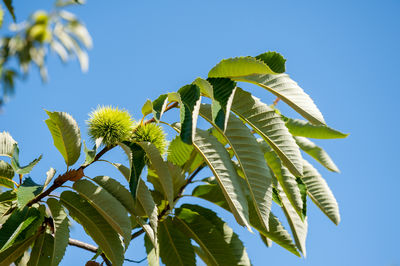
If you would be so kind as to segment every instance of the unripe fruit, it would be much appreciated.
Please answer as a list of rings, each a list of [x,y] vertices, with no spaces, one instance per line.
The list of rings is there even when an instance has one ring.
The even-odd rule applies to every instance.
[[[36,12],[35,12],[33,16],[33,18],[35,22],[35,24],[47,24],[49,19],[49,18],[46,12],[41,10]]]
[[[113,108],[110,106],[100,106],[90,114],[90,118],[87,122],[88,126],[88,134],[92,139],[94,141],[99,138],[103,138],[102,143],[106,146],[112,146],[117,144],[123,141],[129,140],[131,136],[133,127],[133,121],[129,112],[125,110],[121,110],[117,108]]]
[[[167,143],[166,139],[166,135],[162,128],[158,125],[153,123],[149,123],[147,124],[139,124],[134,130],[134,132],[132,136],[132,140],[135,141],[146,141],[152,143],[160,152],[160,154],[164,154],[166,150]]]

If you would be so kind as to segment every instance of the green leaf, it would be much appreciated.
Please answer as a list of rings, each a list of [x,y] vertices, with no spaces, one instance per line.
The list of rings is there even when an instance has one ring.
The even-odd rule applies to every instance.
[[[298,185],[300,191],[301,197],[303,204],[302,213],[302,218],[303,220],[306,219],[307,213],[307,188],[305,184],[301,178],[300,177],[296,177],[296,181]]]
[[[94,183],[95,182],[108,192],[110,194],[116,198],[125,208],[131,215],[137,215],[134,207],[135,203],[132,197],[130,192],[122,185],[116,180],[107,176],[98,176],[93,179]]]
[[[283,117],[285,121],[287,127],[290,133],[294,136],[299,136],[311,138],[322,139],[327,139],[346,138],[349,134],[342,133],[325,125],[315,125],[307,121],[302,120],[298,119],[294,119]]]
[[[302,137],[295,137],[296,142],[301,149],[312,157],[320,163],[329,170],[334,172],[338,172],[339,173],[340,171],[328,154],[325,150],[318,146],[314,143],[306,138]]]
[[[141,110],[141,111],[143,115],[143,116],[147,116],[148,114],[152,113],[153,109],[153,106],[151,100],[148,99],[143,106]]]
[[[17,209],[13,211],[11,215],[3,225],[0,229],[0,253],[6,249],[14,243],[20,234],[24,236],[29,237],[29,229],[31,229],[30,225],[36,225],[36,230],[40,224],[34,223],[41,218],[40,212],[35,208],[30,208],[26,207],[22,209]]]
[[[142,171],[146,164],[145,160],[146,156],[146,152],[145,151],[139,144],[135,143],[128,142],[124,142],[125,145],[129,147],[130,151],[130,157],[129,155],[131,166],[131,175],[129,181],[129,187],[133,198],[136,199],[136,198],[138,183]]]
[[[12,17],[14,22],[16,22],[16,19],[13,6],[12,4],[12,0],[3,0],[3,1],[5,5]]]
[[[223,60],[210,70],[208,77],[212,78],[216,78],[221,77],[230,78],[246,76],[260,74],[275,74],[275,72],[270,69],[264,62],[253,57],[247,56],[249,57],[239,57],[227,59]]]
[[[15,174],[13,169],[11,165],[2,160],[0,160],[0,185],[4,186],[8,188],[14,188],[14,184],[11,180],[14,176]]]
[[[178,91],[179,96],[180,100],[180,119],[182,126],[180,134],[182,141],[188,144],[192,144],[192,140],[194,139],[195,131],[197,126],[197,122],[199,106],[201,101],[200,93],[200,89],[196,84],[192,84],[181,87]]]
[[[321,176],[319,172],[308,162],[304,160],[304,174],[302,179],[305,184],[307,188],[307,192],[310,197],[315,204],[322,210],[323,213],[337,225],[339,224],[340,220],[340,216],[338,204],[333,194],[325,180]]]
[[[40,234],[41,233],[40,231],[25,240],[24,241],[12,246],[4,251],[0,252],[0,260],[3,266],[4,265],[10,265],[22,255],[31,245],[37,238]]]
[[[37,159],[35,159],[27,165],[25,166],[20,166],[19,159],[19,149],[17,145],[15,143],[14,147],[14,151],[13,156],[11,159],[11,163],[13,168],[17,174],[26,174],[30,173],[34,166],[41,160],[42,156],[41,154]]]
[[[3,25],[4,15],[4,11],[1,5],[0,8],[0,29]]]
[[[275,217],[271,211],[269,218],[269,230],[266,229],[260,221],[254,206],[250,204],[249,207],[249,211],[250,225],[264,235],[294,254],[300,256],[296,248],[290,235],[282,225],[277,217]],[[193,190],[192,195],[206,200],[211,202],[223,208],[228,211],[230,211],[229,207],[223,195],[214,178],[207,180],[208,184],[198,186]]]
[[[110,225],[116,231],[124,238],[125,248],[127,248],[130,242],[131,224],[127,212],[121,203],[110,194],[104,189],[98,186],[87,180],[82,179],[73,183],[73,188],[91,204],[103,217]]]
[[[152,167],[155,171],[159,178],[161,184],[170,206],[173,206],[174,200],[173,193],[174,195],[173,187],[173,183],[172,178],[169,171],[167,163],[163,159],[158,149],[152,144],[148,142],[139,142],[138,145],[140,145],[147,155],[150,160]]]
[[[144,181],[140,179],[139,182],[138,191],[137,195],[140,202],[148,217],[149,217],[149,221],[154,233],[154,238],[156,239],[157,230],[158,222],[158,211],[157,207],[149,190]]]
[[[208,257],[212,259],[212,265],[236,265],[236,259],[230,247],[225,241],[224,235],[220,232],[212,222],[197,212],[187,208],[182,207],[175,210],[174,226],[178,228],[197,243],[207,253]]]
[[[286,103],[301,115],[312,123],[318,125],[324,125],[325,123],[324,119],[321,113],[308,94],[305,93],[301,87],[286,74],[280,74],[276,75],[255,75],[244,77],[237,78],[236,81],[241,81],[253,83],[262,87],[266,89],[272,93]]]
[[[88,149],[84,140],[84,145],[85,161],[83,165],[87,165],[91,164],[94,160],[95,159],[97,150],[100,146],[102,142],[103,138],[98,138],[97,140],[96,138],[95,144],[92,149]]]
[[[251,126],[274,150],[287,168],[295,175],[301,176],[302,172],[302,159],[300,151],[293,138],[289,132],[280,116],[271,108],[249,93],[237,87],[231,110],[236,113],[240,118]]]
[[[55,243],[54,238],[51,234],[45,233],[39,236],[36,240],[32,248],[32,249],[29,262],[28,261],[28,266],[33,266],[37,265],[38,266],[51,265],[53,258],[53,253],[52,253]]]
[[[7,191],[1,192],[0,195],[0,200],[1,204],[3,202],[12,201],[16,200],[17,197],[15,191],[11,190],[9,190]]]
[[[171,217],[167,217],[164,221],[160,222],[159,227],[159,231],[158,235],[160,248],[160,256],[164,264],[168,266],[183,265],[196,265],[195,256],[194,251],[189,238],[179,230],[173,223]]]
[[[231,161],[228,153],[222,144],[214,137],[205,131],[198,129],[196,132],[196,136],[193,144],[196,149],[202,156],[212,172],[217,179],[219,184],[234,216],[239,224],[250,229],[248,218],[248,204],[240,184],[240,178],[237,174],[235,169]],[[175,127],[173,128],[177,129],[177,125],[172,127]]]
[[[233,253],[235,261],[235,265],[251,265],[250,261],[248,257],[247,252],[242,242],[239,238],[237,234],[230,228],[226,222],[225,222],[212,211],[198,205],[187,204],[183,204],[180,208],[186,208],[191,210],[199,214],[213,224],[216,229],[221,233],[224,239],[225,243],[227,243],[231,252]]]
[[[50,168],[49,171],[46,172],[46,178],[45,182],[43,186],[43,192],[45,189],[51,181],[54,176],[56,172],[57,171],[53,168]]]
[[[81,141],[80,130],[75,120],[68,113],[62,112],[51,112],[46,110],[46,112],[50,118],[45,121],[52,135],[55,147],[57,148],[64,158],[66,164],[69,166],[73,165],[79,158],[81,149]]]
[[[202,158],[192,145],[188,145],[182,141],[179,135],[170,142],[167,153],[167,160],[175,165],[182,167],[187,172],[191,173],[200,166],[203,162]]]
[[[193,248],[195,252],[203,261],[206,265],[211,266],[218,266],[218,265],[214,263],[213,259],[200,247],[195,245],[193,245]]]
[[[259,233],[260,237],[264,243],[267,247],[271,247],[272,246],[272,242],[271,240],[260,233],[260,235]]]
[[[70,216],[83,226],[85,230],[99,246],[114,265],[122,265],[124,260],[124,247],[117,233],[100,213],[82,197],[76,193],[69,191],[65,191],[61,193],[60,202],[68,209]]]
[[[44,187],[37,184],[29,177],[27,177],[18,189],[16,193],[17,195],[17,199],[19,208],[23,208],[28,202],[34,198],[40,193],[42,192],[43,188]]]
[[[159,266],[159,255],[157,251],[158,248],[156,249],[147,235],[145,235],[144,240],[146,250],[147,254],[147,261],[149,266]]]
[[[65,251],[68,245],[69,235],[70,231],[69,230],[69,220],[67,215],[64,209],[58,200],[52,198],[47,199],[47,204],[49,208],[53,222],[54,228],[54,244],[51,248],[51,260],[50,265],[58,265],[61,261],[65,253]]]
[[[236,82],[235,82],[228,78],[208,78],[207,81],[211,84],[213,88],[212,107],[212,120],[218,127],[224,131],[226,127],[229,118],[230,110],[234,93],[236,86]]]
[[[257,56],[255,58],[262,61],[267,65],[271,68],[270,69],[276,73],[281,73],[285,72],[285,65],[286,59],[279,53],[271,51],[264,53]]]
[[[5,156],[12,157],[14,150],[14,145],[18,143],[11,137],[11,136],[8,132],[4,131],[0,133],[0,156]]]
[[[303,220],[299,216],[297,211],[293,207],[291,203],[288,199],[286,195],[283,191],[282,188],[278,187],[279,194],[281,198],[283,206],[282,208],[284,212],[292,232],[297,248],[301,251],[304,256],[306,256],[306,241],[308,226],[307,217]]]
[[[160,95],[157,99],[152,102],[152,108],[153,116],[157,122],[160,120],[164,112],[168,102],[168,94],[162,94],[164,95]]]
[[[186,183],[185,175],[181,167],[175,165],[169,162],[168,163],[168,168],[172,178],[173,182],[174,194],[174,198],[177,197],[181,189]]]
[[[284,166],[283,166],[281,161],[275,152],[261,139],[258,139],[261,148],[263,148],[264,156],[270,168],[273,172],[279,183],[281,185],[289,200],[300,217],[303,217],[303,202],[300,190],[295,176],[291,174],[289,170]]]
[[[193,84],[196,84],[200,89],[201,94],[210,98],[213,98],[214,93],[213,92],[213,88],[209,82],[208,81],[201,78],[197,78],[194,82],[193,80]]]
[[[268,229],[268,218],[272,201],[272,176],[259,145],[249,129],[238,118],[233,115],[230,115],[225,134],[217,127],[216,128],[225,136],[234,152],[235,155],[238,160],[245,177],[250,194],[251,200],[257,211],[259,218],[263,222],[265,227]],[[200,115],[211,123],[210,105],[203,104],[200,109]]]

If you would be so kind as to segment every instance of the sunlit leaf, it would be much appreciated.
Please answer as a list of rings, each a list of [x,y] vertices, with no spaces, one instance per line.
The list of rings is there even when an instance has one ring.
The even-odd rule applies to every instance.
[[[327,139],[346,138],[349,134],[342,133],[325,125],[316,125],[304,120],[287,118],[283,117],[285,121],[287,127],[290,133],[294,136],[299,136],[311,138],[322,139]]]

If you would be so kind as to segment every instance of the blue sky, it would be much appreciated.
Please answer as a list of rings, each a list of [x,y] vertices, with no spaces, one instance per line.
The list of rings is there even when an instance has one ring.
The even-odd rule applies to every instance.
[[[44,120],[46,116],[42,108],[70,112],[78,122],[86,139],[85,121],[89,112],[99,104],[116,105],[127,109],[139,120],[141,116],[140,109],[147,98],[154,99],[160,94],[178,89],[198,77],[205,77],[210,69],[223,58],[257,54],[270,50],[281,52],[287,59],[287,71],[312,97],[324,115],[329,126],[352,134],[345,140],[318,141],[331,155],[341,170],[342,174],[333,174],[319,168],[333,191],[340,205],[342,220],[339,226],[335,226],[313,206],[309,208],[309,233],[307,243],[308,257],[300,260],[277,245],[267,249],[257,235],[253,235],[236,226],[229,214],[220,213],[240,234],[254,265],[385,265],[389,266],[400,265],[398,246],[399,194],[400,180],[395,168],[399,165],[398,154],[398,114],[400,54],[400,1],[371,1],[182,1],[168,0],[162,1],[90,1],[84,6],[71,8],[86,24],[94,40],[94,47],[90,52],[90,68],[88,74],[82,74],[76,61],[63,65],[54,54],[48,59],[50,82],[42,86],[35,69],[26,81],[18,83],[16,95],[6,106],[0,117],[0,131],[8,130],[20,145],[22,162],[27,162],[43,152],[44,158],[31,174],[37,182],[43,182],[46,171],[52,166],[60,173],[66,170],[61,157],[53,146]],[[51,10],[51,1],[15,1],[16,17],[23,19],[36,9]],[[61,265],[81,264],[92,256],[88,252],[70,247]],[[133,242],[126,258],[139,260],[145,256],[141,240]],[[271,102],[274,98],[262,89],[248,86],[251,91],[266,102]],[[72,237],[91,242],[76,223],[72,232]],[[287,115],[296,115],[282,103],[277,106]],[[115,170],[107,168],[103,171],[113,177],[119,175]],[[123,159],[116,150],[109,158]]]

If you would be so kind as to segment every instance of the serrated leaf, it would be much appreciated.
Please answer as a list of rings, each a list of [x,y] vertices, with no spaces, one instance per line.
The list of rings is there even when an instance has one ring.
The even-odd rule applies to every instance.
[[[239,238],[237,234],[229,227],[227,223],[222,220],[217,214],[209,209],[207,209],[198,205],[187,204],[183,204],[180,208],[186,208],[196,212],[205,218],[212,223],[215,228],[221,233],[224,239],[225,243],[227,243],[231,252],[233,253],[235,261],[235,265],[251,265],[250,261],[248,257],[247,252],[242,242]]]
[[[193,144],[196,149],[201,155],[217,179],[219,184],[235,218],[240,225],[245,226],[250,229],[248,218],[248,210],[247,201],[240,185],[240,178],[237,174],[235,169],[231,161],[228,153],[222,144],[214,137],[207,132],[199,129],[197,129],[195,139]],[[178,125],[172,126],[179,131]]]
[[[182,141],[179,135],[170,142],[167,153],[167,160],[175,165],[182,167],[186,172],[192,173],[196,169],[202,164],[203,164],[203,160],[201,156],[194,149],[192,145],[187,144]]]
[[[146,250],[147,254],[147,261],[149,266],[159,266],[159,256],[158,251],[157,253],[158,248],[155,248],[148,236],[149,235],[145,235],[144,240]]]
[[[50,119],[45,120],[46,123],[52,135],[55,147],[57,148],[64,158],[66,164],[69,166],[73,165],[79,158],[81,149],[81,141],[80,130],[75,120],[68,113],[62,112],[54,112],[46,111]]]
[[[235,265],[235,258],[233,253],[229,246],[225,241],[223,234],[219,231],[213,223],[197,212],[187,208],[181,207],[175,210],[174,224],[176,228],[185,233],[186,236],[194,240],[206,252],[208,257],[212,259],[213,265]]]
[[[261,239],[263,242],[267,247],[271,247],[272,245],[272,240],[271,240],[260,233],[260,235],[259,233]]]
[[[266,89],[278,97],[292,108],[301,115],[312,123],[316,125],[324,125],[325,123],[324,119],[321,113],[311,98],[304,91],[301,87],[286,74],[280,74],[276,75],[254,75],[245,77],[241,77],[234,80],[253,83],[262,87]]]
[[[182,125],[180,134],[182,141],[188,144],[192,144],[192,140],[194,139],[195,132],[197,125],[197,121],[200,102],[201,102],[200,89],[196,84],[192,84],[181,87],[178,91],[179,96],[180,100],[180,120]]]
[[[267,162],[270,168],[273,172],[279,183],[282,187],[284,192],[287,196],[289,200],[300,217],[303,217],[303,202],[298,184],[295,176],[291,174],[289,170],[284,166],[283,166],[281,161],[275,152],[260,138],[258,141],[263,150],[265,159]]]
[[[42,232],[37,232],[37,233],[31,236],[25,240],[24,241],[12,246],[4,251],[0,252],[0,260],[3,266],[4,265],[10,265],[22,255],[31,245],[37,238],[40,234]]]
[[[148,99],[142,107],[141,111],[143,115],[143,116],[147,116],[148,114],[152,113],[153,107],[151,100]]]
[[[11,136],[8,132],[4,131],[0,133],[0,156],[5,156],[12,157],[14,150],[14,144],[18,144],[17,143]]]
[[[236,86],[236,82],[235,82],[228,78],[208,78],[207,80],[213,88],[212,106],[211,108],[212,116],[212,120],[218,127],[224,131],[227,125],[229,117],[230,111],[231,106]]]
[[[301,149],[312,157],[320,163],[329,170],[334,172],[338,172],[339,173],[340,171],[328,154],[325,150],[318,146],[314,143],[306,138],[302,137],[295,137],[296,142]]]
[[[255,58],[262,61],[267,65],[271,68],[270,69],[276,73],[281,73],[285,72],[285,65],[286,59],[279,53],[273,51],[269,51],[269,52],[264,53],[257,56]]]
[[[296,248],[290,235],[283,226],[280,222],[278,218],[274,216],[272,212],[269,217],[269,230],[266,229],[260,221],[255,209],[253,205],[249,205],[249,213],[250,225],[264,235],[294,254],[300,256]],[[211,202],[229,211],[230,211],[229,207],[224,197],[214,178],[214,179],[208,179],[209,184],[197,186],[192,193],[193,196],[201,198]]]
[[[20,234],[29,238],[31,230],[30,229],[34,230],[38,228],[40,224],[36,224],[36,220],[40,220],[42,214],[35,208],[30,208],[26,207],[22,209],[17,209],[13,211],[11,215],[3,225],[0,229],[0,253],[9,247],[16,241]],[[36,228],[31,228],[31,225]]]
[[[121,203],[110,194],[104,189],[98,186],[87,180],[82,179],[73,183],[73,188],[82,196],[97,210],[110,225],[116,231],[124,238],[125,248],[127,248],[130,242],[131,224],[127,212]]]
[[[153,116],[157,122],[160,120],[164,112],[168,102],[168,94],[162,94],[164,95],[160,95],[157,99],[152,102],[152,108]]]
[[[190,240],[187,236],[180,231],[178,229],[173,223],[171,217],[167,217],[164,221],[160,222],[159,227],[159,232],[158,234],[160,250],[160,256],[163,263],[168,266],[183,265],[196,265],[195,260],[195,256],[194,251],[191,245]]]
[[[253,57],[247,56],[249,57],[239,57],[227,59],[223,60],[210,70],[208,77],[214,77],[216,78],[221,77],[230,78],[246,76],[260,74],[275,74],[264,62]]]
[[[135,143],[128,142],[124,142],[124,143],[129,149],[129,151],[126,150],[126,147],[124,150],[130,154],[130,157],[128,154],[129,160],[130,158],[131,167],[129,183],[129,187],[133,198],[136,199],[137,190],[138,184],[142,171],[146,164],[145,160],[146,156],[146,152],[145,151],[139,144]]]
[[[193,80],[193,84],[196,84],[200,89],[201,94],[210,98],[213,98],[214,93],[213,92],[213,88],[209,82],[208,81],[201,78],[197,78],[194,82]]]
[[[29,177],[27,177],[18,189],[16,193],[17,195],[17,199],[19,208],[23,208],[26,204],[34,198],[40,193],[42,192],[43,188],[43,186],[37,184]]]
[[[158,209],[148,188],[144,181],[140,179],[139,182],[138,191],[137,195],[139,200],[149,219],[150,224],[154,232],[154,239],[156,239],[157,230],[158,222]]]
[[[287,168],[295,175],[301,176],[302,172],[302,159],[300,151],[293,138],[286,127],[284,122],[278,114],[276,114],[275,110],[271,108],[249,93],[237,87],[232,105],[232,111],[236,113],[239,117],[251,126],[274,150]]]
[[[279,194],[281,198],[283,206],[282,208],[284,212],[290,227],[297,247],[302,253],[306,258],[306,241],[308,226],[307,217],[303,220],[299,216],[297,212],[293,207],[291,203],[288,199],[286,195],[283,191],[282,188],[278,187]]]
[[[61,203],[67,208],[71,217],[82,225],[85,230],[99,246],[114,265],[122,265],[124,260],[124,247],[117,233],[109,224],[101,214],[82,197],[76,193],[69,191],[63,191],[60,197]]]
[[[54,238],[51,234],[46,233],[42,233],[36,240],[32,248],[32,249],[29,262],[28,261],[28,266],[42,266],[53,265],[51,264],[53,257],[53,253],[52,253],[54,245],[55,245]]]
[[[2,160],[0,160],[0,185],[10,188],[12,188],[14,187],[14,183],[11,181],[15,174],[15,173],[11,165]]]
[[[50,265],[58,265],[61,261],[65,253],[65,251],[68,245],[69,235],[70,231],[69,230],[69,220],[67,215],[64,209],[58,200],[52,198],[47,199],[47,204],[49,208],[53,222],[54,228],[54,244],[51,248],[51,260]]]
[[[299,136],[311,138],[322,139],[327,139],[346,138],[349,134],[342,133],[325,125],[315,125],[307,121],[302,120],[298,119],[294,119],[283,117],[285,121],[286,126],[291,134],[294,136]]]
[[[209,266],[216,266],[218,265],[214,263],[212,258],[200,247],[195,245],[193,245],[193,248],[197,256],[199,256],[204,263]]]
[[[148,142],[139,142],[138,145],[140,145],[146,153],[151,163],[152,167],[155,171],[158,176],[164,192],[170,205],[172,206],[174,202],[173,191],[173,183],[172,178],[169,171],[167,163],[163,159],[159,151],[152,143]]]
[[[216,127],[225,137],[228,141],[235,155],[238,160],[245,177],[249,191],[252,204],[254,204],[260,219],[268,230],[268,218],[272,202],[272,176],[266,163],[261,149],[255,138],[251,133],[250,129],[245,126],[238,118],[230,114],[225,133]],[[210,106],[203,104],[200,109],[200,115],[203,117],[215,126],[210,119],[211,117]]]
[[[43,186],[43,190],[42,190],[43,192],[51,181],[54,176],[55,176],[56,170],[54,168],[50,168],[49,171],[46,172],[46,178],[45,182]]]
[[[22,175],[30,173],[34,166],[41,160],[42,156],[41,154],[37,159],[35,159],[27,165],[25,166],[20,166],[19,157],[19,149],[17,144],[14,144],[14,151],[11,160],[11,164],[15,172]]]
[[[308,162],[304,160],[304,174],[302,179],[305,184],[307,188],[307,192],[310,197],[317,206],[321,209],[323,213],[337,225],[339,224],[340,220],[340,216],[338,204],[333,194],[328,185],[317,170]]]

